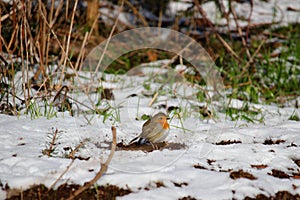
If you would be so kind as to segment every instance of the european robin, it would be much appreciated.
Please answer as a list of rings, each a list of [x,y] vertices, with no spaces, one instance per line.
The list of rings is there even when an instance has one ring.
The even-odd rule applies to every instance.
[[[164,140],[168,135],[169,125],[167,121],[167,119],[170,119],[163,113],[158,113],[155,115],[143,124],[142,131],[142,133],[137,137],[132,140],[131,140],[129,144],[131,144],[135,141],[138,140],[138,144],[143,144],[149,142],[152,144],[155,143],[163,142]]]

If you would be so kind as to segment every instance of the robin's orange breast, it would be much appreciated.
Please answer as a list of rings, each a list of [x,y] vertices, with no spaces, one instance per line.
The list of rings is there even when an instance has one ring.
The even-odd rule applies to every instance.
[[[163,125],[163,129],[169,129],[169,125],[166,121]]]

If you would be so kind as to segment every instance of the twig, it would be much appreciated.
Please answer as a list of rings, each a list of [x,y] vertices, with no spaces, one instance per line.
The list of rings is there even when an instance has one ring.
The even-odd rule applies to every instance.
[[[94,20],[90,30],[88,34],[88,38],[87,38],[89,41],[92,35],[94,29],[95,31],[95,27],[98,27],[95,25],[99,22],[98,21],[100,14],[100,12],[98,12],[97,16],[95,18],[95,20]],[[96,32],[98,31],[97,29]]]
[[[253,12],[253,8],[254,4],[253,0],[250,0],[250,9],[251,7],[250,11],[250,15],[248,17],[247,22],[248,22],[246,30],[246,42],[248,39],[250,29],[250,25]]]
[[[87,189],[89,188],[97,182],[107,170],[108,168],[108,166],[113,157],[116,147],[116,129],[113,125],[111,129],[112,131],[113,139],[111,147],[111,150],[109,155],[105,163],[101,163],[101,167],[99,171],[93,179],[86,183],[85,184],[85,185],[81,187],[72,194],[71,195],[68,199],[68,200],[72,200],[83,192]]]
[[[61,97],[62,94],[63,96],[63,100],[60,102],[65,102],[67,98],[66,99],[67,95],[67,92],[68,94],[69,88],[65,85],[61,87],[56,93],[53,99],[52,103],[55,104],[55,101]],[[64,89],[65,91],[65,92],[63,95],[62,93]]]
[[[28,71],[28,59],[25,61],[24,54],[24,43],[25,45],[26,55],[29,55],[28,54],[27,47],[27,43],[22,41],[27,41],[27,37],[26,22],[26,16],[25,3],[23,3],[22,6],[22,10],[21,15],[22,13],[22,20],[23,18],[20,28],[21,33],[20,36],[20,41],[21,39],[20,46],[21,51],[22,69],[22,87],[24,95],[25,102],[27,107],[29,106],[29,102],[27,100],[29,96],[30,98],[30,92],[26,93],[26,84],[29,88]],[[28,58],[28,57],[27,56],[25,57]],[[26,66],[25,64],[26,62]]]
[[[232,54],[234,58],[240,62],[241,62],[241,60],[239,56],[234,52],[230,46],[218,33],[212,22],[209,20],[206,13],[199,3],[198,0],[194,0],[196,6],[202,16],[207,22],[209,26],[213,31],[216,35],[218,39],[228,51]]]
[[[75,4],[73,8],[73,14],[72,12],[71,22],[68,35],[67,41],[66,52],[64,62],[62,67],[63,67],[62,69],[61,76],[59,84],[61,85],[63,81],[63,77],[65,72],[67,60],[68,60],[68,56],[70,45],[71,34],[72,32],[74,22],[74,18],[77,6],[78,0],[75,0]]]
[[[103,59],[109,44],[113,34],[115,30],[119,20],[119,17],[123,8],[124,2],[124,0],[122,0],[121,4],[118,11],[118,15],[114,24],[111,31],[109,36],[107,40],[102,54],[100,58],[96,68],[95,73],[98,72],[99,69],[102,61]]]
[[[188,44],[183,48],[175,55],[172,57],[168,63],[166,63],[159,68],[163,69],[167,67],[171,64],[175,62],[175,61],[179,56],[180,61],[182,61],[182,55],[185,50],[191,45],[192,45],[193,42],[191,42]],[[155,94],[152,99],[149,103],[148,106],[151,107],[157,98],[158,96],[158,91],[166,84],[168,80],[163,84],[162,84]],[[159,73],[160,72],[156,72],[155,75]]]
[[[76,159],[72,159],[72,161],[70,163],[63,172],[56,180],[53,184],[49,187],[48,192],[56,185],[59,180],[61,180],[61,178],[65,175],[68,170],[69,172],[69,170],[73,164],[75,160]]]
[[[156,92],[152,99],[149,103],[148,106],[151,107],[153,103],[154,103],[157,98],[158,94],[158,92]]]
[[[6,67],[7,67],[8,63],[4,57],[0,54],[0,58]]]
[[[262,41],[256,50],[250,58],[246,64],[243,68],[241,73],[236,77],[237,80],[241,78],[245,72],[247,72],[248,69],[251,63],[253,63],[253,61],[256,56],[259,52],[261,48],[266,41],[266,39],[262,40]],[[250,81],[252,80],[250,79],[249,79]]]
[[[47,29],[46,37],[46,41],[45,46],[46,44],[45,51],[45,62],[44,62],[46,66],[48,66],[49,56],[50,40],[51,33],[45,22],[44,22],[43,26],[45,30]],[[55,4],[54,0],[51,0],[51,4],[49,16],[49,20],[50,22],[53,20],[54,6],[54,2]]]
[[[158,25],[157,25],[160,29],[162,25],[163,12],[162,8],[161,10],[160,8],[159,16]]]
[[[247,44],[245,38],[243,37],[242,30],[239,24],[237,15],[234,8],[232,8],[231,2],[233,1],[229,1],[230,5],[230,10],[233,15],[237,30],[238,30],[238,34],[239,34],[242,40],[242,43],[245,49],[247,56],[249,60],[250,62],[251,60],[251,55],[247,46]],[[246,27],[249,27],[249,23],[248,26]]]
[[[56,144],[56,143],[58,136],[58,130],[57,127],[55,131],[53,131],[53,136],[51,140],[50,144],[48,148],[43,150],[43,153],[47,155],[49,157],[50,157],[52,152],[54,151]]]
[[[83,85],[79,77],[78,73],[73,65],[64,48],[62,45],[62,44],[58,38],[57,34],[54,31],[52,27],[47,20],[44,14],[42,12],[40,13],[42,17],[45,21],[51,32],[53,34],[54,38],[62,51],[63,54],[67,59],[71,68],[76,76],[77,80],[79,84]],[[92,100],[88,94],[88,93],[85,89],[84,91],[85,95],[86,95],[93,106],[95,110],[96,105],[95,107],[94,102],[93,100]]]
[[[60,0],[59,4],[58,2],[58,8],[57,6],[56,11],[54,17],[50,22],[49,28],[52,29],[53,25],[55,24],[58,17],[61,9],[62,9],[64,2],[63,4],[63,0]]]
[[[133,3],[131,3],[127,0],[125,0],[125,4],[129,6],[132,10],[135,16],[136,15],[139,19],[140,17],[140,19],[145,27],[148,27],[149,26],[145,18],[132,4]]]
[[[81,68],[79,67],[80,61],[85,55],[86,51],[85,53],[85,48],[88,36],[88,32],[86,32],[81,48],[78,56],[77,61],[75,65],[75,70],[81,71],[80,70]]]
[[[75,149],[70,152],[69,157],[70,159],[71,157],[72,161],[70,163],[63,172],[50,187],[49,186],[48,192],[56,185],[59,180],[61,180],[61,179],[69,170],[73,164],[75,160],[76,159],[75,154],[84,144],[84,142],[87,140],[85,140],[81,142],[80,143]]]
[[[1,16],[0,21],[2,22],[11,16],[12,16],[13,12],[15,12],[14,10],[11,10],[9,13],[3,16]],[[16,12],[17,12],[19,12],[23,6],[21,3],[19,3],[16,8]]]

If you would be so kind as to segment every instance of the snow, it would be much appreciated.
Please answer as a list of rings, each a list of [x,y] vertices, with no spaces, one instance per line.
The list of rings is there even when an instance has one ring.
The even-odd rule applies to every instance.
[[[251,24],[273,23],[275,22],[281,25],[286,25],[290,23],[300,23],[300,15],[298,10],[300,9],[300,5],[298,0],[294,1],[288,0],[267,0],[269,1],[253,0],[253,11],[251,17]],[[226,25],[227,23],[226,19],[222,18],[219,10],[218,10],[214,1],[208,1],[202,5],[203,10],[206,12],[207,16],[214,24],[219,25]],[[248,25],[247,19],[250,15],[251,7],[249,1],[245,1],[245,3],[239,3],[232,1],[232,5],[236,12],[239,19],[239,25],[243,27]],[[172,2],[169,7],[170,11],[175,14],[179,11],[184,11],[192,5],[190,1],[183,2],[180,1],[176,2]],[[236,25],[231,14],[229,24],[234,30],[236,27]],[[228,12],[229,6],[228,0],[223,0],[225,1],[221,1],[225,7],[225,11]],[[298,11],[289,10],[291,8]]]
[[[101,82],[102,86],[113,89],[115,99],[100,103],[104,107],[108,105],[114,108],[111,115],[106,120],[104,116],[89,114],[71,117],[69,113],[57,113],[57,117],[47,118],[42,116],[32,120],[30,114],[26,115],[22,113],[18,116],[12,116],[0,114],[0,180],[2,185],[6,184],[11,188],[26,189],[35,184],[44,184],[49,188],[71,163],[71,159],[65,157],[82,142],[84,143],[75,156],[90,159],[84,160],[76,159],[70,168],[58,182],[55,188],[64,183],[83,184],[93,178],[100,167],[100,163],[105,161],[110,151],[109,146],[112,138],[111,133],[111,125],[117,126],[117,141],[127,143],[141,132],[141,128],[144,121],[140,119],[143,114],[152,115],[160,111],[166,111],[158,106],[164,104],[181,107],[181,119],[171,111],[170,134],[166,142],[186,144],[186,148],[178,150],[167,150],[149,152],[116,150],[107,172],[97,183],[101,185],[109,183],[124,188],[129,188],[134,192],[117,199],[176,199],[188,196],[200,199],[242,199],[247,196],[254,197],[258,194],[273,195],[278,191],[285,190],[293,194],[300,193],[300,179],[292,178],[282,179],[270,175],[273,168],[282,171],[289,175],[300,172],[300,168],[293,160],[300,160],[300,122],[288,120],[293,112],[300,116],[299,109],[293,108],[294,103],[288,102],[287,106],[283,108],[274,105],[250,104],[249,109],[260,109],[264,118],[263,123],[251,123],[244,121],[231,121],[221,112],[217,112],[216,120],[208,119],[201,119],[197,113],[193,110],[193,106],[206,105],[206,102],[200,102],[193,99],[196,89],[183,84],[177,85],[167,85],[166,93],[160,96],[152,107],[148,106],[152,98],[143,94],[153,94],[160,84],[147,79],[146,75],[152,75],[163,70],[155,70],[148,65],[143,65],[142,71],[145,77],[138,77],[133,75],[116,76],[106,75],[106,80],[112,80]],[[254,9],[252,23],[277,21],[281,17],[279,13],[274,17],[274,6],[285,13],[282,23],[300,21],[299,12],[286,11],[288,6],[294,7],[299,6],[287,0],[271,0],[267,2],[254,1]],[[241,169],[253,175],[258,179],[252,180],[244,178],[234,179],[230,178],[230,171],[237,171]],[[51,157],[43,154],[43,150],[49,147],[53,133],[57,128],[58,134],[54,152]],[[203,5],[210,18],[223,22],[215,16],[214,2]],[[236,4],[236,10],[238,14],[248,16],[249,4]],[[72,97],[91,106],[86,94],[73,92]],[[172,2],[171,8],[172,12],[190,4]],[[241,108],[244,102],[233,99],[230,103],[230,107]],[[268,145],[262,144],[269,139],[274,141],[283,140],[278,144]],[[217,145],[220,141],[241,141],[241,143]],[[250,165],[266,165],[265,169],[256,169]],[[7,196],[5,191],[0,189],[0,200]],[[96,102],[99,95],[95,94],[89,97]],[[176,70],[189,70],[184,66],[177,66]],[[81,79],[83,85],[89,83],[89,78]],[[148,83],[151,90],[146,90],[142,83]],[[206,169],[197,169],[194,165],[200,165]],[[157,187],[156,182],[164,183],[162,187]],[[168,62],[165,60],[155,64],[161,65]],[[20,80],[21,73],[17,73],[16,80]],[[174,89],[178,98],[172,98]],[[216,107],[220,107],[220,102],[214,102]],[[179,187],[174,184],[186,183]],[[79,77],[88,75],[82,72]],[[84,107],[80,107],[81,110],[89,110]]]
[[[293,160],[300,160],[300,122],[287,120],[296,109],[290,107],[280,108],[275,105],[250,104],[250,108],[260,109],[265,117],[264,123],[248,123],[244,121],[230,121],[219,111],[217,120],[200,119],[196,112],[191,109],[192,105],[198,103],[194,100],[188,101],[183,94],[177,99],[169,98],[173,94],[164,93],[161,97],[161,102],[169,105],[176,105],[190,111],[180,119],[174,113],[170,113],[171,118],[170,122],[171,130],[167,141],[184,144],[188,147],[178,150],[169,150],[155,151],[148,153],[141,151],[116,151],[105,175],[97,183],[101,185],[109,183],[124,188],[129,188],[134,192],[118,199],[174,199],[189,196],[202,199],[241,199],[247,196],[253,197],[260,193],[267,195],[274,195],[277,191],[286,190],[294,194],[300,193],[300,180],[292,178],[282,179],[271,176],[272,169],[280,170],[287,174],[298,173],[300,169]],[[117,77],[106,76],[107,85],[113,84],[109,80],[122,80],[120,84],[114,83],[114,91],[115,99],[107,102],[112,105],[119,106],[114,115],[119,114],[120,122],[112,117],[104,121],[103,116],[93,115],[86,115],[89,121],[81,115],[72,117],[67,113],[57,113],[57,117],[50,118],[40,117],[32,121],[28,115],[13,116],[1,115],[0,120],[0,180],[3,185],[8,184],[10,188],[26,189],[35,184],[44,184],[49,188],[65,170],[72,160],[65,156],[83,141],[84,145],[75,155],[89,160],[76,159],[70,168],[58,182],[54,188],[66,182],[70,183],[83,184],[93,178],[100,167],[100,163],[105,161],[109,153],[109,144],[111,140],[111,125],[115,125],[117,129],[117,141],[127,143],[141,131],[143,120],[136,121],[136,117],[140,118],[144,114],[153,114],[164,110],[148,106],[151,97],[141,95],[145,90],[139,83],[136,87],[132,83],[133,76],[119,75]],[[57,128],[58,137],[52,158],[42,154],[43,150],[49,147],[51,137]],[[230,178],[230,171],[237,171],[241,169],[255,176],[256,180],[241,178],[234,180]],[[283,140],[281,144],[263,145],[266,139]],[[231,106],[238,108],[244,105],[241,101],[232,99]],[[228,145],[215,145],[220,142],[229,140],[242,142]],[[135,78],[136,83],[147,80],[147,76]],[[256,169],[250,165],[267,165],[265,169]],[[185,88],[189,95],[195,88]],[[5,191],[0,191],[0,198],[5,198]],[[197,169],[193,165],[201,165],[206,169]],[[157,82],[153,82],[150,88],[157,88]],[[161,182],[163,186],[157,187],[156,182]],[[134,93],[139,96],[126,98]],[[77,94],[81,99],[85,99],[84,95]],[[180,188],[174,185],[184,183]],[[185,104],[190,101],[190,105]]]

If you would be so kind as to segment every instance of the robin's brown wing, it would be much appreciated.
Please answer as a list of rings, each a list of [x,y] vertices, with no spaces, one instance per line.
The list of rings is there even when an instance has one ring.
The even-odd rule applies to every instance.
[[[142,129],[143,131],[144,127],[146,127],[150,124],[151,120],[152,119],[147,120],[143,125]]]
[[[144,123],[142,128],[142,132],[141,134],[133,139],[128,143],[129,145],[133,143],[139,139],[142,138],[147,138],[143,136],[146,135],[142,133],[147,133],[148,133],[148,132],[147,128],[151,121],[151,119],[150,119],[148,120]]]
[[[143,130],[141,136],[140,134],[140,138],[147,138],[145,139],[151,138],[158,134],[163,130],[162,126],[158,123],[154,122],[150,123],[146,126],[143,126]]]

